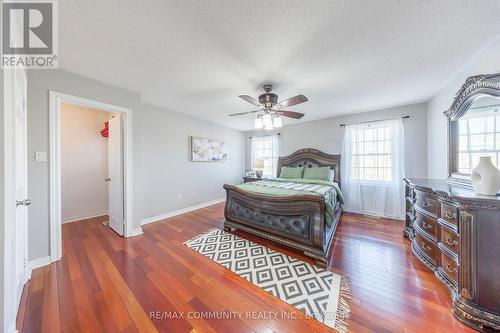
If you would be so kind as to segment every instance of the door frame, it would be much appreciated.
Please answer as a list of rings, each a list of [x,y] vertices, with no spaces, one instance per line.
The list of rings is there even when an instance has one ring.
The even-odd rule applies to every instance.
[[[26,70],[22,67],[18,69],[3,69],[3,87],[4,99],[2,108],[4,112],[3,127],[3,148],[4,157],[3,166],[4,192],[3,205],[4,211],[2,217],[4,221],[3,231],[4,243],[4,261],[3,302],[4,306],[3,313],[3,323],[0,329],[5,332],[15,332],[16,328],[16,319],[19,305],[16,298],[17,287],[16,282],[16,248],[14,231],[16,219],[16,191],[14,179],[15,177],[15,157],[16,149],[14,137],[15,135],[15,99],[13,95],[15,91],[15,85],[16,71],[20,70],[27,86],[27,79]],[[28,252],[28,231],[26,227],[25,244],[25,251],[23,285],[29,280],[29,271],[27,266]],[[25,90],[25,99],[26,119],[27,117],[27,95]],[[28,184],[26,179],[26,188],[28,189]],[[25,139],[27,145],[27,135]]]
[[[129,237],[141,234],[142,228],[133,229],[133,195],[132,188],[133,182],[132,163],[132,110],[128,108],[85,98],[50,90],[49,95],[50,111],[49,124],[50,130],[49,141],[49,160],[50,174],[49,183],[50,213],[50,260],[53,262],[61,259],[62,255],[62,247],[61,184],[61,104],[66,103],[111,112],[119,112],[123,117],[123,174],[124,183],[123,190],[125,210],[124,225],[124,236]]]

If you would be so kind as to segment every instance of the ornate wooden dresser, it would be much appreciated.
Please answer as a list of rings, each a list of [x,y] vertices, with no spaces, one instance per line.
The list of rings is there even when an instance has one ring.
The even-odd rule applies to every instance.
[[[472,189],[450,184],[445,180],[405,179],[406,211],[406,220],[404,235],[410,239],[413,253],[426,265],[435,272],[435,275],[451,290],[453,301],[453,314],[461,321],[477,330],[484,331],[491,329],[500,330],[500,197],[476,195]]]

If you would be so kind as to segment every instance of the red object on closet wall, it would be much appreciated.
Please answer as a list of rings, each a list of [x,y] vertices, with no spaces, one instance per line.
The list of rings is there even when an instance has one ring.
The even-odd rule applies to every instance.
[[[107,120],[104,124],[104,130],[103,128],[100,132],[103,137],[107,138],[109,135],[109,123]]]

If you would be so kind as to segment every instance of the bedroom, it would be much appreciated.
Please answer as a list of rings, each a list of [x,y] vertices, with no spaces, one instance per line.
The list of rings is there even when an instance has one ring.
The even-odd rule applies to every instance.
[[[495,112],[500,91],[496,75],[500,70],[500,5],[495,1],[452,1],[310,2],[275,1],[265,6],[253,1],[201,2],[68,1],[44,1],[48,7],[37,7],[43,24],[51,25],[52,43],[47,42],[48,35],[24,25],[18,13],[31,8],[27,0],[19,7],[3,2],[2,12],[14,32],[3,51],[2,90],[2,204],[2,313],[3,331],[125,331],[158,332],[322,331],[359,332],[487,331],[500,328],[500,296],[494,282],[499,278],[499,196],[492,164],[498,166],[498,117]],[[58,183],[59,130],[58,105],[65,100],[123,111],[126,116],[123,150],[123,238],[102,224],[107,215],[62,225],[60,217],[61,192]],[[13,68],[6,59],[27,60],[19,49],[25,28],[51,48],[53,65],[35,69],[29,61]],[[470,176],[474,168],[488,179],[482,186]],[[206,252],[200,244],[215,239],[220,248]],[[474,123],[476,115],[483,123]]]

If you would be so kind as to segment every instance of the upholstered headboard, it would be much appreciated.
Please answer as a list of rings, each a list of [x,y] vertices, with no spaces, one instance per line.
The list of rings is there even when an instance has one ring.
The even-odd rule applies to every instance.
[[[316,149],[310,148],[304,148],[306,149],[301,149],[287,156],[281,157],[278,158],[278,175],[279,175],[283,166],[290,166],[292,167],[303,166],[307,168],[310,167],[329,166],[334,172],[334,181],[340,186],[341,182],[340,173],[340,159],[341,155],[335,155],[327,154]]]

